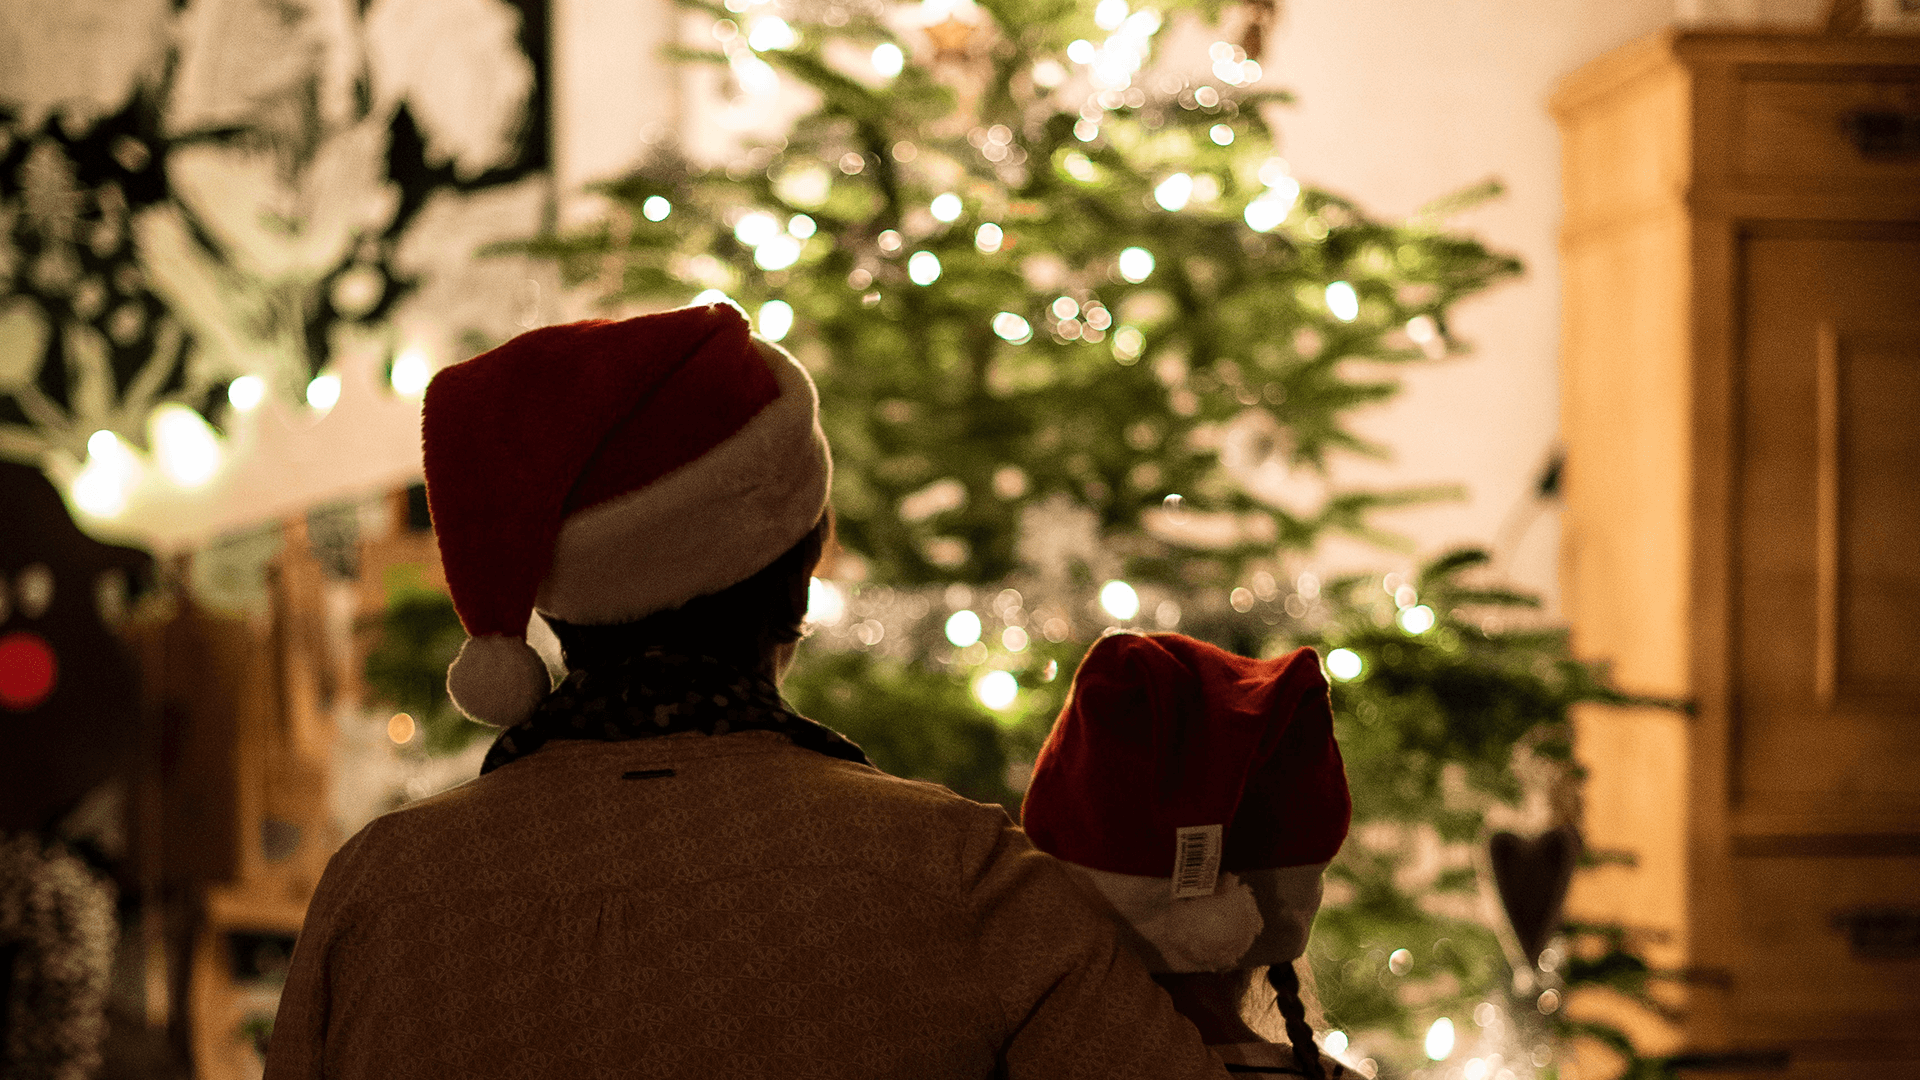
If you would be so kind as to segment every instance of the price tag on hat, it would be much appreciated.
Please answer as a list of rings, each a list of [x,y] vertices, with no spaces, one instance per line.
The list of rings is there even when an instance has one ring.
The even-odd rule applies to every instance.
[[[1216,889],[1221,859],[1223,824],[1179,828],[1176,833],[1176,855],[1172,878],[1174,899],[1211,896]]]

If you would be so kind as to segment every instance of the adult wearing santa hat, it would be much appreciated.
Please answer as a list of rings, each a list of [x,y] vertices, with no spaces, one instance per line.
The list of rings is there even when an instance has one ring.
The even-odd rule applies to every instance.
[[[505,727],[475,780],[377,819],[336,853],[312,901],[281,1002],[266,1067],[271,1080],[464,1076],[1223,1077],[1228,1073],[1055,860],[1035,850],[1001,810],[874,770],[856,745],[788,709],[777,688],[801,632],[810,577],[826,539],[830,461],[809,376],[786,352],[751,337],[740,311],[727,304],[539,329],[440,373],[427,390],[423,420],[428,499],[453,601],[471,637],[448,676],[452,699],[473,719]],[[534,611],[557,631],[570,673],[554,688],[524,637]]]
[[[1315,1046],[1293,962],[1303,954],[1322,893],[1322,873],[1346,837],[1352,808],[1342,762],[1333,736],[1328,685],[1311,648],[1270,660],[1245,658],[1183,635],[1116,633],[1097,641],[1078,667],[1066,706],[1037,757],[1022,809],[1023,824],[1037,847],[1061,858],[1085,893],[1124,927],[1124,937],[1222,1057],[1241,1071],[1333,1076],[1344,1070]],[[1264,1039],[1247,1021],[1265,1022],[1277,1010],[1290,1048]],[[1249,994],[1263,968],[1271,995]]]

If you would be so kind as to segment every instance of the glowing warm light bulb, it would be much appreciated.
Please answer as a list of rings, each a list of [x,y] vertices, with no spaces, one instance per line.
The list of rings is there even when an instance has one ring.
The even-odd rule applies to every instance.
[[[1454,1026],[1450,1018],[1442,1016],[1433,1023],[1425,1037],[1424,1048],[1427,1055],[1432,1061],[1441,1061],[1449,1057],[1454,1048],[1455,1038]]]
[[[1341,321],[1350,322],[1357,318],[1359,311],[1359,299],[1354,288],[1349,282],[1342,280],[1330,283],[1325,290],[1325,298],[1329,311]]]
[[[941,265],[939,259],[932,251],[916,251],[909,259],[907,267],[909,279],[917,285],[926,286],[938,279],[941,273]]]
[[[1155,263],[1152,253],[1141,247],[1128,247],[1120,252],[1118,259],[1118,271],[1126,281],[1137,284],[1145,281],[1152,273]]]
[[[730,65],[743,90],[750,94],[759,95],[771,94],[779,89],[779,76],[772,67],[750,52],[738,52],[730,59]]]
[[[789,24],[782,19],[774,16],[767,16],[756,20],[748,36],[748,47],[758,52],[786,50],[797,44],[797,35]]]
[[[99,430],[88,439],[88,461],[72,483],[70,494],[76,506],[86,513],[99,518],[113,518],[124,512],[130,492],[139,478],[140,466],[138,459],[111,431]]]
[[[760,211],[745,214],[735,225],[734,232],[736,239],[744,245],[757,248],[780,234],[781,228],[778,221],[772,214]]]
[[[306,389],[305,398],[310,407],[322,412],[328,411],[337,404],[341,395],[342,386],[340,377],[336,374],[329,372],[317,376],[310,381]]]
[[[904,67],[904,54],[897,44],[889,42],[877,45],[871,53],[870,61],[875,72],[881,76],[890,79],[900,74]]]
[[[1334,1030],[1327,1033],[1322,1041],[1326,1051],[1335,1056],[1343,1054],[1346,1050],[1349,1044],[1348,1036],[1342,1031]]]
[[[252,375],[244,375],[234,380],[229,386],[227,395],[229,402],[234,408],[242,412],[249,412],[258,407],[264,400],[266,389],[265,382],[260,377]]]
[[[797,262],[802,250],[801,241],[789,235],[783,233],[773,237],[755,248],[754,263],[763,270],[774,271],[789,268]]]
[[[976,679],[973,684],[973,691],[977,699],[988,708],[997,711],[1005,710],[1013,704],[1018,694],[1018,682],[1011,673],[1000,670],[990,670]]]
[[[794,320],[794,311],[790,304],[781,300],[770,300],[761,306],[756,320],[760,336],[768,341],[777,342],[783,340],[791,330]]]
[[[222,455],[218,438],[209,424],[194,410],[175,402],[158,407],[149,418],[149,438],[160,472],[177,485],[189,489],[199,488],[211,481],[218,471]]]
[[[1242,214],[1250,228],[1257,232],[1267,232],[1281,224],[1290,213],[1298,197],[1299,189],[1298,182],[1289,177],[1282,176],[1264,192],[1249,203]]]
[[[1399,626],[1407,633],[1416,635],[1425,633],[1436,624],[1436,615],[1428,605],[1418,604],[1402,609],[1398,615]]]
[[[930,208],[931,214],[935,219],[944,223],[955,221],[963,212],[963,203],[959,195],[948,191],[937,196],[932,201]]]
[[[1107,581],[1102,588],[1099,597],[1102,608],[1115,619],[1126,621],[1135,618],[1139,612],[1140,602],[1137,593],[1127,582],[1119,580]]]
[[[672,203],[664,197],[655,194],[645,199],[642,204],[642,215],[647,221],[657,222],[666,219],[672,211]]]
[[[810,578],[807,610],[805,618],[807,622],[824,625],[837,625],[845,615],[845,596],[835,583],[817,578]]]
[[[417,347],[409,347],[401,351],[395,358],[390,376],[390,382],[395,392],[404,397],[417,398],[423,394],[431,378],[431,368],[425,351]]]
[[[992,328],[996,335],[1013,344],[1023,344],[1031,339],[1032,335],[1031,325],[1026,319],[1014,313],[1003,311],[995,315],[992,321]]]
[[[1193,192],[1193,179],[1188,173],[1180,172],[1167,177],[1154,190],[1155,201],[1165,210],[1172,212],[1181,210],[1186,206]]]
[[[1001,227],[994,223],[989,222],[982,224],[976,232],[974,243],[977,249],[984,254],[992,254],[1000,250],[1004,240],[1004,233]]]
[[[963,609],[953,613],[947,620],[944,627],[945,635],[951,644],[960,648],[968,647],[979,641],[982,633],[982,625],[979,616],[971,610]]]
[[[1347,681],[1360,675],[1364,666],[1361,656],[1352,650],[1344,648],[1336,648],[1327,655],[1326,663],[1329,672],[1336,680]]]

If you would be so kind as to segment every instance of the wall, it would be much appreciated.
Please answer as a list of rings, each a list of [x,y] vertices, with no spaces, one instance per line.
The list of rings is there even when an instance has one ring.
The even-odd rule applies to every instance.
[[[1560,215],[1559,142],[1544,104],[1559,78],[1612,48],[1671,24],[1810,27],[1821,19],[1823,0],[1298,0],[1287,0],[1285,18],[1268,71],[1270,81],[1294,91],[1298,103],[1280,115],[1285,153],[1298,176],[1354,198],[1377,215],[1406,214],[1432,198],[1494,176],[1508,187],[1505,197],[1460,216],[1455,222],[1524,260],[1526,275],[1460,307],[1455,330],[1475,347],[1472,355],[1409,373],[1404,397],[1366,417],[1363,430],[1396,450],[1391,462],[1354,464],[1346,475],[1384,485],[1463,481],[1470,487],[1466,501],[1398,513],[1389,519],[1427,554],[1457,543],[1491,544],[1516,580],[1551,597],[1556,593],[1557,514],[1527,515],[1528,493],[1555,443],[1558,421],[1559,274],[1557,240]]]

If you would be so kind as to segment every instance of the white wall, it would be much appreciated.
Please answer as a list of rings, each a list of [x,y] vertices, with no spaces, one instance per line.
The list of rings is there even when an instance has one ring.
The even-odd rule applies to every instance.
[[[1366,417],[1362,428],[1397,451],[1391,463],[1351,465],[1343,475],[1383,485],[1464,481],[1471,491],[1465,502],[1395,513],[1388,520],[1428,554],[1457,543],[1491,544],[1517,582],[1551,596],[1556,592],[1557,517],[1549,510],[1521,529],[1521,509],[1558,433],[1559,144],[1545,104],[1559,78],[1606,51],[1671,24],[1813,26],[1825,11],[1826,0],[1297,0],[1286,0],[1284,21],[1267,68],[1269,81],[1294,91],[1298,104],[1279,114],[1285,154],[1298,176],[1349,196],[1377,215],[1405,214],[1431,198],[1493,176],[1507,185],[1507,195],[1455,220],[1492,246],[1519,256],[1527,274],[1459,307],[1455,330],[1475,346],[1470,356],[1410,372],[1404,397]]]

